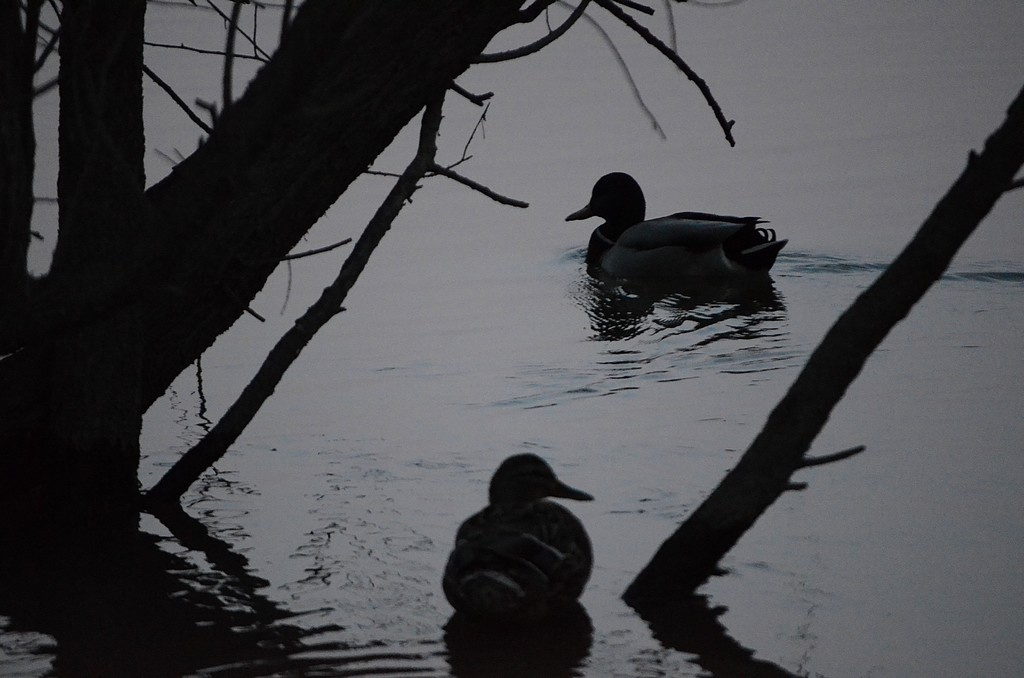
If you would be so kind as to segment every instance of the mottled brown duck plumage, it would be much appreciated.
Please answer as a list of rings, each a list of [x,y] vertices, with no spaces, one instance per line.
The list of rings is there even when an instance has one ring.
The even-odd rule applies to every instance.
[[[570,511],[546,497],[592,500],[591,495],[563,484],[544,460],[534,454],[519,454],[508,458],[499,466],[490,483],[488,506],[466,520],[457,531],[455,546],[445,568],[443,586],[446,597],[456,610],[481,621],[518,623],[534,621],[550,616],[574,604],[581,594],[592,570],[592,547],[583,525]]]

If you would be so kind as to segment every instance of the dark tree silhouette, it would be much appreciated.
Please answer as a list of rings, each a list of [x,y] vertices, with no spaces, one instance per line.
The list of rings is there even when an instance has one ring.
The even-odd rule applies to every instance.
[[[55,548],[88,551],[134,537],[143,500],[137,481],[141,416],[167,387],[247,310],[247,304],[306,232],[421,110],[420,149],[364,232],[334,283],[281,340],[227,416],[149,494],[151,510],[170,514],[182,492],[235,440],[317,329],[341,311],[345,296],[400,209],[425,174],[441,174],[483,190],[481,186],[434,162],[434,142],[447,89],[481,102],[453,81],[475,61],[502,61],[538,50],[562,34],[592,6],[599,6],[672,61],[704,95],[730,144],[732,127],[701,78],[625,11],[648,11],[634,0],[583,0],[566,21],[537,43],[505,53],[482,54],[494,35],[515,24],[538,20],[555,0],[436,0],[429,2],[347,2],[307,0],[295,10],[286,2],[281,42],[239,99],[232,100],[232,72],[237,4],[228,22],[223,101],[203,144],[160,182],[145,188],[141,78],[146,75],[165,86],[143,63],[145,0],[65,0],[56,29],[41,22],[44,0],[0,0],[0,412],[0,545],[27,536]],[[737,466],[656,554],[624,594],[631,605],[652,610],[652,601],[679,603],[716,572],[720,559],[780,495],[801,485],[790,480],[795,471],[855,455],[860,447],[821,457],[806,456],[815,437],[870,354],[944,270],[957,250],[1004,192],[1022,184],[1014,179],[1024,160],[1024,93],[1010,107],[1007,119],[943,198],[908,247],[835,324]],[[42,63],[59,53],[59,115],[58,238],[50,271],[39,279],[28,274],[27,253],[32,232],[34,156],[33,97],[54,85],[33,81]]]
[[[426,3],[344,3],[310,0],[297,10],[277,50],[237,101],[225,102],[207,141],[153,188],[144,188],[141,90],[144,0],[63,2],[58,34],[60,109],[59,236],[50,273],[38,280],[27,274],[26,251],[30,235],[33,140],[31,112],[34,66],[48,46],[39,47],[41,0],[1,0],[0,9],[1,59],[0,224],[0,356],[0,491],[8,527],[31,529],[33,522],[65,519],[79,528],[94,524],[104,533],[119,523],[132,529],[139,509],[137,470],[142,415],[180,373],[246,310],[247,303],[306,231],[429,101],[436,100],[471,63],[496,33],[522,19],[519,0],[449,0]]]

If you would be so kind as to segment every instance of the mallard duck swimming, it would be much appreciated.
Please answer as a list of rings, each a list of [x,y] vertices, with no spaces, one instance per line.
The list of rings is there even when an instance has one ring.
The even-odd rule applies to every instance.
[[[488,506],[466,520],[457,530],[455,547],[447,562],[443,578],[443,590],[450,604],[459,612],[481,621],[522,623],[539,620],[576,603],[590,575],[592,564],[591,543],[581,523],[567,508],[544,498],[555,497],[587,501],[593,496],[562,483],[544,460],[533,454],[520,454],[506,458],[490,481]]]
[[[589,204],[566,217],[566,221],[579,220],[594,216],[604,217],[605,222],[594,230],[589,242],[586,260],[588,266],[596,266],[613,275],[626,278],[675,278],[691,276],[724,276],[767,272],[788,240],[777,240],[774,230],[758,226],[766,221],[756,217],[736,217],[697,212],[684,212],[645,221],[646,202],[639,184],[628,174],[617,172],[602,176],[594,186]]]

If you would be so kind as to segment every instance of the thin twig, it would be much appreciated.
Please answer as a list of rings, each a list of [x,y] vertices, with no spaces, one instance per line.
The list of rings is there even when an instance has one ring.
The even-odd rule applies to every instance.
[[[352,242],[352,238],[345,238],[345,239],[330,245],[301,252],[287,255],[280,260],[284,261],[290,261],[331,251],[339,247],[343,246]]]
[[[247,306],[245,309],[245,312],[261,322],[266,322],[265,317],[260,314],[250,307]]]
[[[562,24],[537,41],[508,51],[480,55],[475,59],[476,63],[492,63],[515,59],[538,51],[560,37],[583,15],[584,11],[591,0],[582,0],[579,4]]]
[[[270,55],[259,46],[254,38],[244,31],[241,27],[237,27],[236,21],[236,31],[253,46],[256,53],[252,58],[269,61]],[[207,4],[226,22],[230,22],[230,18],[211,1],[213,0],[207,0]],[[233,7],[237,7],[240,5],[236,3]],[[231,1],[236,2],[236,0]]]
[[[584,18],[601,36],[617,61],[629,85],[635,100],[650,122],[653,128],[659,135],[663,139],[667,138],[665,133],[659,122],[644,100],[624,58],[607,31],[590,15],[585,15]]]
[[[653,15],[655,12],[653,8],[647,6],[631,0],[612,0],[616,3],[648,15]]]
[[[50,37],[37,57],[35,62],[34,71],[37,72],[42,68],[46,61],[53,52],[57,44],[60,34],[59,28],[51,34]]]
[[[236,33],[238,32],[238,21],[242,5],[237,3],[232,6],[231,14],[228,23],[225,51],[222,87],[222,112],[226,112],[233,102],[233,93],[232,80]],[[208,3],[213,6],[212,2]]]
[[[723,131],[726,139],[731,146],[736,146],[731,130],[735,122],[726,119],[719,104],[715,99],[706,83],[680,56],[627,14],[611,0],[593,0],[599,5],[604,8],[617,18],[673,62],[698,88],[711,108]]]
[[[62,6],[58,6],[57,0],[48,0],[48,4],[50,5],[52,11],[59,21],[62,19]]]
[[[200,54],[224,57],[226,53],[222,50],[197,48],[180,43],[176,45],[167,43],[161,43],[149,41],[144,41],[144,46],[187,51]],[[255,60],[266,63],[267,59],[245,54],[239,54],[235,57],[241,59]]]
[[[212,124],[216,124],[218,117],[218,109],[216,104],[202,100],[197,98],[195,101],[196,105],[206,111],[210,116]]]
[[[533,4],[520,11],[517,17],[517,23],[526,24],[532,22],[554,2],[554,0],[537,0]]]
[[[205,132],[208,134],[212,133],[212,128],[205,123],[177,94],[170,86],[152,71],[145,63],[142,67],[143,72],[156,84],[168,94],[171,98],[188,116],[194,122]]]
[[[521,208],[525,208],[530,207],[528,203],[496,193],[491,189],[451,170],[451,169],[435,164],[429,168],[431,173],[447,177],[472,189],[479,192],[498,203]]]
[[[677,31],[675,23],[674,12],[671,0],[663,0],[666,12],[669,34],[669,45],[673,52],[678,53],[678,40]]]
[[[401,176],[401,175],[397,173],[380,170],[367,169],[362,173],[373,176],[378,176],[390,178],[397,178]]]
[[[59,80],[56,76],[44,83],[35,87],[33,90],[33,97],[39,97],[48,92],[58,85]]]
[[[255,57],[257,55],[258,49],[255,43],[255,39],[258,35],[258,14],[260,8],[258,4],[253,4],[253,38],[254,36],[253,53]]]
[[[479,117],[464,146],[461,158],[460,163],[466,160],[467,158],[468,149],[477,131],[482,128],[483,124],[486,119],[486,116],[489,109],[489,104],[487,104]],[[450,168],[456,166],[451,164]],[[484,135],[486,138],[486,133]]]
[[[284,6],[284,10],[282,14],[281,27],[281,35],[280,40],[283,40],[286,31],[290,25],[294,6],[294,0],[286,0]]]
[[[486,101],[494,96],[493,92],[486,92],[482,94],[474,94],[465,89],[453,81],[450,85],[450,89],[463,97],[472,103],[478,106],[482,106]]]
[[[172,167],[173,167],[183,161],[184,157],[182,153],[177,149],[174,150],[178,157],[174,157],[158,148],[153,151],[159,157],[165,161]]]

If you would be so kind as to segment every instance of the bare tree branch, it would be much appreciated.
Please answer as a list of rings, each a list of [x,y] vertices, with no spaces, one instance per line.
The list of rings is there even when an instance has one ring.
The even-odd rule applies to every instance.
[[[43,95],[55,88],[59,84],[59,80],[56,76],[33,88],[33,98],[38,97]]]
[[[669,46],[673,52],[678,53],[678,40],[677,31],[675,23],[674,12],[672,5],[671,0],[663,0],[666,13],[669,32]]]
[[[36,58],[35,67],[35,71],[38,72],[44,65],[55,49],[60,35],[59,28],[51,33],[49,38],[41,51]]]
[[[481,129],[486,118],[487,113],[489,109],[489,103],[481,113],[463,148],[462,155],[460,161],[460,163],[468,159],[467,153],[470,145],[478,130]]]
[[[292,15],[294,8],[294,0],[285,0],[281,22],[281,30],[280,34],[282,39],[291,22]]]
[[[290,261],[315,255],[331,251],[339,247],[343,246],[352,242],[352,238],[346,238],[338,242],[326,246],[288,255],[283,258],[282,261]]]
[[[149,67],[144,64],[142,68],[144,73],[156,84],[168,94],[171,98],[186,114],[194,122],[207,134],[212,133],[212,128],[204,122],[191,109],[169,85],[152,71]]]
[[[236,20],[234,24],[231,24],[231,18],[216,6],[211,0],[207,0],[207,3],[229,26],[234,25],[236,31],[252,45],[255,53],[251,58],[266,60],[270,60],[270,55],[258,45],[254,37],[250,35],[239,27]],[[241,3],[236,0],[230,0],[235,4],[232,11],[233,16]]]
[[[430,172],[436,174],[446,177],[464,185],[478,192],[499,203],[515,207],[526,208],[530,205],[523,201],[504,196],[483,185],[457,173],[451,169],[435,164],[430,167]]]
[[[723,131],[726,139],[732,147],[736,145],[731,130],[735,122],[726,119],[720,106],[712,94],[708,85],[680,56],[627,14],[611,0],[595,0],[595,2],[612,14],[673,62],[698,88],[711,108]]]
[[[525,24],[533,21],[551,5],[556,0],[536,0],[533,4],[520,11],[517,17],[517,23]]]
[[[222,112],[226,112],[233,100],[233,91],[232,80],[236,34],[238,30],[238,21],[241,10],[241,4],[237,3],[232,6],[231,16],[228,20],[223,73],[222,92]],[[212,2],[208,3],[213,6]]]
[[[431,167],[436,153],[436,138],[442,117],[443,91],[442,95],[426,107],[423,116],[417,153],[369,222],[335,280],[280,339],[271,351],[252,380],[225,414],[200,442],[182,456],[178,461],[146,495],[151,504],[173,504],[201,474],[221,457],[241,433],[274,390],[286,371],[317,332],[333,317],[343,311],[342,303],[368,262],[369,258],[406,202],[417,188],[417,183]]]
[[[563,35],[583,14],[591,0],[582,0],[579,4],[562,24],[537,41],[521,47],[503,52],[479,55],[475,61],[479,63],[492,63],[510,60],[537,52]]]
[[[494,96],[492,91],[477,95],[470,92],[453,81],[449,87],[455,92],[477,106],[482,106],[486,101]]]
[[[640,3],[629,0],[611,0],[614,2],[621,5],[635,10],[648,15],[654,15],[654,9]]]
[[[591,15],[585,15],[584,19],[600,34],[616,59],[629,85],[635,100],[651,123],[654,130],[662,139],[666,139],[666,134],[657,119],[644,100],[624,58],[605,29]]]
[[[226,55],[223,50],[206,49],[193,47],[180,43],[176,45],[167,43],[161,43],[149,41],[145,41],[144,45],[148,47],[154,47],[167,49],[187,51],[200,54],[218,56],[222,57]],[[242,59],[254,60],[266,63],[267,59],[257,56],[242,54],[237,54],[235,58]]]

